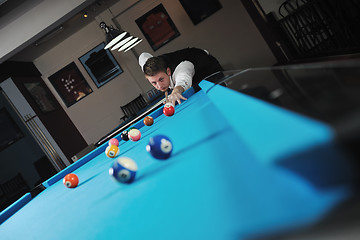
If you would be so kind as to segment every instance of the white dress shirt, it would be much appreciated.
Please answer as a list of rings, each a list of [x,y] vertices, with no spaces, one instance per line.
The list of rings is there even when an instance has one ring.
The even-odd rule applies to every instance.
[[[179,86],[183,87],[184,91],[188,90],[192,85],[192,79],[195,73],[194,64],[189,61],[183,61],[176,67],[174,71],[171,75],[170,78],[170,84],[169,88],[172,89],[178,86]]]

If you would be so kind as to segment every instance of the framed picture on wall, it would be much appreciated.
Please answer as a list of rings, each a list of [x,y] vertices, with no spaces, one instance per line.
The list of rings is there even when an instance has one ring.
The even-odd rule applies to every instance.
[[[219,0],[195,0],[197,1],[189,0],[179,0],[183,7],[186,12],[190,18],[194,25],[196,25],[213,14],[214,13],[222,8],[222,6]]]
[[[106,43],[103,42],[79,58],[79,60],[98,88],[110,81],[123,72],[122,68],[120,66],[117,62],[112,54],[108,49],[104,49]]]
[[[92,88],[90,87],[74,62],[72,62],[66,66],[49,77],[51,83],[67,107],[69,107],[83,98],[93,92]]]
[[[163,5],[160,4],[139,18],[135,20],[136,23],[142,32],[152,48],[155,51],[171,41],[177,37],[181,35],[180,34]]]
[[[0,151],[1,151],[8,147],[20,139],[25,136],[8,111],[5,107],[4,107],[0,109],[0,133],[1,131],[0,138]]]
[[[162,92],[154,88],[153,88],[146,93],[147,98],[149,101],[150,102],[151,102],[162,94]]]
[[[51,94],[42,81],[34,81],[32,82],[24,82],[23,85],[25,88],[29,93],[34,100],[39,109],[44,113],[50,112],[55,110],[57,109],[55,101],[56,101]]]

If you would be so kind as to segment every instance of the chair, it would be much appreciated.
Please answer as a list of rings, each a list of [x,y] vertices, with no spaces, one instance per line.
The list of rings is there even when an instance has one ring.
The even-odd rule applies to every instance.
[[[139,111],[143,109],[148,105],[147,103],[141,94],[139,96],[130,102],[123,106],[121,106],[121,110],[123,111],[124,115],[124,116],[119,119],[122,119],[124,121],[128,119],[128,118],[135,117]]]
[[[46,156],[45,156],[34,162],[34,165],[40,177],[40,183],[45,181],[57,173],[55,167],[54,167]]]
[[[0,187],[6,199],[6,201],[2,203],[0,207],[3,209],[10,205],[21,197],[26,193],[30,191],[29,187],[20,172],[16,176],[11,179],[0,185]]]
[[[4,193],[1,188],[1,185],[0,188],[0,212],[4,209],[6,208],[4,206],[6,202],[6,197]]]

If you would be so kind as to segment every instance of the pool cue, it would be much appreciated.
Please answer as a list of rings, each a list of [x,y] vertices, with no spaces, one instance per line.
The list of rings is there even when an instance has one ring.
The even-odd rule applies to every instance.
[[[169,102],[168,101],[168,91],[165,91],[165,103]]]

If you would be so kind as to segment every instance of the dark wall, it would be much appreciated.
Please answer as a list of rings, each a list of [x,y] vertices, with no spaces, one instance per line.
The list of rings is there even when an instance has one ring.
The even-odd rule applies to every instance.
[[[22,131],[24,135],[24,137],[15,142],[0,152],[0,184],[14,177],[20,172],[24,178],[27,183],[29,187],[33,187],[41,179],[33,163],[45,156],[44,154],[39,146],[16,113],[6,99],[2,93],[0,93],[0,109],[4,107],[10,113],[11,117]]]
[[[1,64],[0,65],[0,82],[2,82],[7,79],[11,77],[17,77],[36,76],[41,76],[41,73],[40,73],[32,62],[19,62],[7,61]]]

